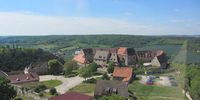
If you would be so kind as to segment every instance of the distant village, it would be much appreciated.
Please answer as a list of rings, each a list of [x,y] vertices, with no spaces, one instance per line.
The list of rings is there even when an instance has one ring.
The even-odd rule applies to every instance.
[[[112,77],[111,80],[97,80],[96,85],[93,96],[89,96],[81,93],[76,92],[72,92],[60,93],[60,95],[50,98],[48,99],[51,100],[65,100],[64,98],[70,98],[66,100],[90,100],[96,99],[98,100],[98,98],[104,96],[108,96],[112,94],[116,94],[121,96],[127,99],[128,100],[130,96],[130,94],[128,90],[128,85],[135,79],[136,75],[134,71],[138,66],[151,67],[161,69],[165,69],[169,66],[167,54],[162,50],[148,51],[138,51],[133,48],[124,47],[120,47],[116,48],[89,48],[81,49],[80,51],[76,51],[72,60],[78,63],[79,67],[84,67],[93,62],[97,64],[99,70],[107,72],[105,71],[107,70],[101,70],[107,68],[110,62],[114,63],[114,69],[113,73],[107,75],[110,77]],[[43,75],[48,74],[48,66],[47,62],[41,63],[42,62],[38,63],[34,64],[36,65],[31,64],[24,69],[24,73],[18,74],[9,75],[2,71],[0,71],[0,75],[7,78],[10,82],[10,84],[13,84],[20,94],[24,92],[24,90],[16,85],[26,83],[34,82],[38,82],[42,79],[40,79],[40,75]],[[149,77],[146,82],[151,84],[153,78]],[[81,78],[81,82],[85,80]],[[69,99],[71,98],[77,98],[75,99]]]

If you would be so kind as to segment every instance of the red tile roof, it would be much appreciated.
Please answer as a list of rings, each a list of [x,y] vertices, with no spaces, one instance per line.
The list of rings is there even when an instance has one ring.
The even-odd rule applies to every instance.
[[[113,74],[113,77],[121,77],[125,79],[121,80],[125,82],[130,80],[132,76],[133,72],[132,68],[130,67],[115,67]]]
[[[54,97],[53,97],[48,100],[92,100],[93,98],[93,97],[79,93],[73,92],[67,92],[67,93]]]
[[[86,63],[86,59],[83,53],[81,53],[79,54],[74,56],[73,60],[79,63],[84,64]]]
[[[118,54],[121,55],[126,55],[126,50],[128,49],[124,47],[120,47],[118,50]]]
[[[10,82],[10,83],[15,84],[23,83],[28,82],[40,81],[39,80],[39,76],[35,73],[29,73],[27,74],[22,74],[14,75],[10,75],[6,78],[11,81]]]

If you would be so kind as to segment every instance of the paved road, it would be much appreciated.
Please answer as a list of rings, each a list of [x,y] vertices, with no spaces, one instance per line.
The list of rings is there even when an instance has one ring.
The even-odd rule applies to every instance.
[[[57,79],[55,80],[59,80],[63,83],[62,84],[56,87],[55,87],[58,93],[59,92],[61,94],[63,94],[70,89],[76,86],[77,85],[78,85],[84,81],[84,78],[82,78],[78,76],[69,78],[65,78],[64,76],[60,76],[46,75],[42,75],[44,76],[40,76],[40,81],[54,80]]]

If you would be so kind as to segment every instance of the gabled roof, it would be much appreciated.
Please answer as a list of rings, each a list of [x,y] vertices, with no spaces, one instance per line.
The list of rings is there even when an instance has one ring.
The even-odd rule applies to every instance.
[[[86,59],[83,53],[81,53],[79,54],[74,56],[73,60],[79,63],[84,64],[86,63]]]
[[[126,55],[126,52],[127,48],[125,47],[120,47],[118,50],[118,54],[121,55]]]
[[[126,82],[130,80],[132,76],[133,72],[133,69],[130,67],[115,67],[113,74],[113,77],[121,77],[124,79],[122,81]]]
[[[95,54],[94,59],[105,60],[107,60],[109,55],[109,51],[106,51],[102,50],[104,51],[98,50],[97,50]]]
[[[96,96],[101,96],[106,95],[105,92],[107,93],[108,90],[109,94],[112,94],[112,92],[116,92],[117,94],[126,98],[130,97],[129,96],[128,91],[128,85],[124,82],[119,81],[115,80],[98,80],[96,84],[96,86],[94,94]],[[113,91],[114,90],[116,91]]]
[[[93,98],[93,97],[79,93],[75,92],[67,92],[67,93],[54,97],[53,97],[48,100],[92,100]]]
[[[29,74],[25,74],[11,75],[7,76],[7,79],[11,81],[9,82],[15,84],[20,83],[31,82],[35,81],[39,81],[39,76],[35,73],[27,73]]]
[[[165,63],[167,62],[167,58],[165,53],[163,53],[165,52],[161,53],[157,56],[156,56],[158,60],[160,63],[160,64]]]

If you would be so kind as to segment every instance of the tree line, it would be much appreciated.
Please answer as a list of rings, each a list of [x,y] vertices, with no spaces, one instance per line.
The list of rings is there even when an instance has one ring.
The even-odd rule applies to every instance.
[[[9,46],[5,46],[7,47],[0,47],[0,70],[2,70],[6,72],[15,71],[23,70],[24,68],[32,63],[39,61],[47,61],[51,59],[55,59],[59,58],[55,56],[51,53],[47,51],[45,51],[41,49],[22,48],[20,48],[15,46],[11,47]],[[63,60],[60,61],[63,62]]]

